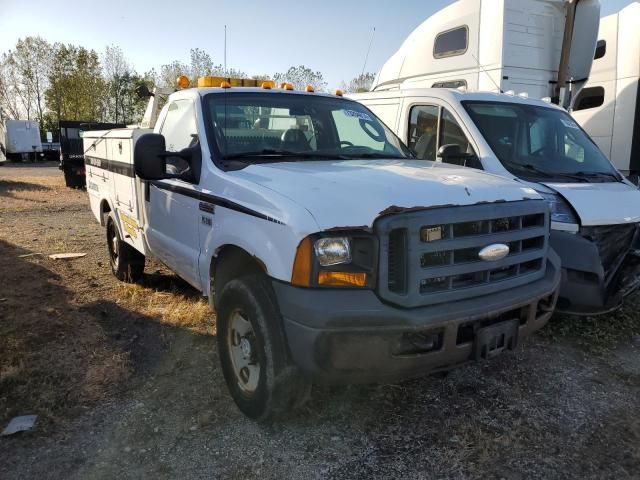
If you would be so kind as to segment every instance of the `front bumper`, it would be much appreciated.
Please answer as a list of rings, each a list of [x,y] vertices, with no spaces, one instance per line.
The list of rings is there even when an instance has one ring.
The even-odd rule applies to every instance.
[[[559,298],[556,309],[563,313],[578,315],[594,315],[606,313],[615,310],[620,307],[625,296],[636,290],[640,285],[640,258],[634,245],[627,253],[616,268],[607,276],[602,265],[601,255],[595,243],[579,234],[573,234],[560,231],[551,230],[550,245],[560,257],[562,262],[562,272]],[[620,245],[621,249],[629,249],[629,245]]]
[[[560,259],[550,249],[545,277],[529,284],[497,293],[459,301],[411,309],[402,309],[383,303],[372,290],[331,290],[305,289],[274,281],[273,285],[283,318],[285,332],[293,361],[306,373],[314,377],[315,381],[334,383],[374,383],[394,381],[453,367],[474,360],[474,339],[479,328],[514,319],[519,319],[518,338],[522,339],[544,326],[549,319],[555,306],[560,278]],[[423,338],[433,338],[432,347],[408,353],[404,347],[416,334]]]

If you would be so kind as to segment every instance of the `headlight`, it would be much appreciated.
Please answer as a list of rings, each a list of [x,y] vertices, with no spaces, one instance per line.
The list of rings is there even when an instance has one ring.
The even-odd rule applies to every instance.
[[[292,284],[299,287],[324,288],[373,288],[375,284],[378,252],[378,243],[376,237],[368,232],[357,231],[353,232],[340,232],[345,236],[324,236],[322,232],[311,235],[302,240],[297,249],[292,270]]]
[[[573,210],[567,202],[557,194],[550,193],[536,192],[545,199],[550,206],[551,214],[551,221],[560,223],[577,224],[579,223],[573,212]]]
[[[335,237],[331,238],[321,238],[317,240],[314,245],[315,254],[319,264],[322,266],[330,266],[342,264],[347,264],[351,262],[351,252],[349,239],[345,237]]]

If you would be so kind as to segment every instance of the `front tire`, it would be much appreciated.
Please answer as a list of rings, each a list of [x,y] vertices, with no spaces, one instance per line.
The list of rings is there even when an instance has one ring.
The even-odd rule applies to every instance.
[[[309,396],[311,384],[290,361],[280,315],[271,286],[263,275],[251,275],[232,280],[224,286],[220,295],[217,314],[217,338],[220,361],[225,379],[230,392],[239,409],[251,419],[264,420],[284,414],[303,404]]]
[[[115,277],[124,282],[129,283],[134,283],[138,281],[142,278],[144,270],[145,257],[139,252],[121,239],[114,215],[111,211],[108,215],[106,225],[107,243],[110,260],[111,270]]]

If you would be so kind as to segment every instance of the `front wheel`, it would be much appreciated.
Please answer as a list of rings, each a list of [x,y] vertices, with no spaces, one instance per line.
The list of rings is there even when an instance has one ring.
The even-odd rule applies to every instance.
[[[144,271],[145,256],[121,239],[113,213],[109,213],[106,224],[107,243],[112,273],[120,280],[129,283],[135,283],[141,279]]]
[[[311,384],[290,362],[280,316],[271,287],[266,278],[261,275],[251,275],[230,281],[222,290],[218,304],[217,321],[217,341],[221,365],[228,388],[236,404],[245,415],[256,420],[263,420],[287,413],[304,403],[309,395]]]

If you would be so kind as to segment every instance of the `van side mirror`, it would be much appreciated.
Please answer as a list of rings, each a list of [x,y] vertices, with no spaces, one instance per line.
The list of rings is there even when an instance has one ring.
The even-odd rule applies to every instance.
[[[168,177],[166,173],[166,149],[165,140],[163,135],[152,133],[142,135],[137,141],[134,150],[134,164],[135,174],[143,180],[160,180]]]
[[[452,164],[471,168],[482,169],[482,164],[476,155],[472,153],[463,152],[458,144],[448,144],[440,147],[436,156],[444,163]]]

